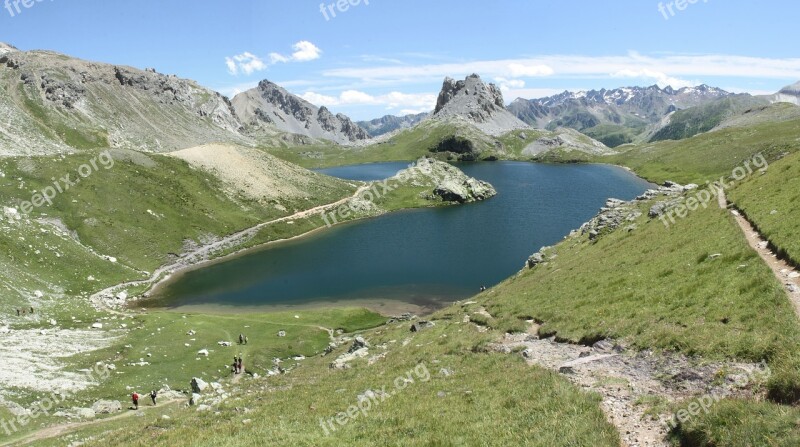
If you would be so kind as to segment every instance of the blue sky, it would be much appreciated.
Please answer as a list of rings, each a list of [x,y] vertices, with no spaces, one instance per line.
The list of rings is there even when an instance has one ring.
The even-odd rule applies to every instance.
[[[361,119],[433,109],[444,76],[462,78],[474,71],[503,87],[507,103],[517,97],[534,98],[562,91],[652,84],[680,86],[704,83],[739,92],[771,93],[800,80],[800,57],[796,50],[797,19],[800,5],[796,0],[708,0],[684,1],[628,0],[604,1],[497,0],[491,1],[413,0],[363,0],[343,11],[331,0],[248,0],[27,0],[29,8],[19,0],[0,0],[0,39],[23,50],[48,49],[86,59],[145,68],[193,79],[228,96],[256,85],[260,79],[269,79],[316,103]]]

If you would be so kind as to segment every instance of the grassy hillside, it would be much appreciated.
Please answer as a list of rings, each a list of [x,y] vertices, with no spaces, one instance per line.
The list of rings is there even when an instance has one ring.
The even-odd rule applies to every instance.
[[[771,165],[765,175],[751,177],[733,189],[727,197],[743,210],[751,221],[755,222],[760,232],[776,247],[796,265],[800,265],[800,195],[800,154],[793,153]]]
[[[774,360],[777,351],[787,352],[800,347],[800,332],[792,308],[781,287],[770,271],[747,245],[740,230],[724,210],[711,207],[698,210],[668,229],[658,220],[650,220],[644,215],[636,221],[637,229],[630,232],[620,230],[591,243],[586,236],[569,238],[554,248],[556,259],[531,271],[526,271],[495,288],[483,301],[501,328],[514,329],[522,319],[533,318],[543,323],[540,333],[575,342],[591,342],[608,337],[625,339],[639,348],[658,348],[711,358],[739,358],[757,362],[764,359]]]
[[[373,445],[394,445],[415,446],[446,445],[609,446],[619,446],[619,437],[598,407],[598,398],[581,392],[556,374],[526,365],[521,358],[485,352],[486,337],[474,325],[462,323],[460,315],[437,321],[436,327],[417,333],[409,332],[410,323],[393,324],[364,334],[371,345],[369,358],[353,361],[350,369],[338,370],[327,367],[333,358],[345,352],[351,343],[346,343],[329,356],[306,359],[287,375],[254,380],[246,378],[231,389],[232,397],[212,409],[217,413],[166,409],[148,413],[143,417],[84,430],[68,438],[78,440],[89,439],[86,445],[121,445],[225,446],[269,444],[306,446]],[[360,405],[365,409],[332,430],[328,421],[360,402],[358,397],[370,390],[387,395]],[[38,446],[57,445],[55,440],[33,444]],[[170,420],[161,419],[161,414],[169,414]]]
[[[670,123],[656,132],[650,140],[651,142],[667,140],[679,140],[691,137],[698,134],[710,131],[727,119],[740,114],[753,107],[763,105],[768,101],[746,95],[740,96],[727,97],[703,105],[675,112],[670,118]]]
[[[320,168],[343,165],[390,161],[411,161],[427,155],[434,155],[435,149],[444,141],[450,138],[460,138],[471,141],[475,150],[481,152],[489,150],[494,146],[494,140],[483,134],[472,126],[455,123],[445,123],[438,121],[426,121],[413,128],[401,131],[386,141],[363,147],[345,147],[328,145],[322,146],[303,146],[288,148],[268,148],[269,152],[281,158],[308,168]]]
[[[253,198],[229,193],[225,185],[213,175],[201,173],[183,161],[171,157],[122,151],[113,151],[113,163],[96,163],[97,169],[83,170],[92,173],[85,178],[80,177],[79,168],[100,156],[96,151],[58,157],[0,158],[0,169],[5,175],[0,185],[0,202],[20,208],[22,202],[31,201],[36,192],[53,186],[55,180],[70,175],[69,181],[76,183],[66,188],[66,182],[58,181],[63,192],[55,195],[51,204],[33,209],[29,217],[59,219],[84,244],[103,254],[115,257],[123,264],[138,270],[151,271],[171,258],[171,254],[182,254],[187,244],[196,244],[233,233],[261,222],[289,215],[293,212],[332,202],[352,194],[355,188],[345,182],[311,173],[306,174],[317,181],[308,188],[307,199],[275,200],[270,203],[261,203]]]
[[[794,119],[789,121],[763,123],[743,128],[729,128],[700,135],[681,141],[666,141],[626,147],[622,153],[607,157],[598,157],[597,160],[627,166],[646,179],[659,183],[669,180],[685,183],[695,182],[703,185],[706,181],[714,182],[721,176],[729,176],[734,169],[747,159],[758,153],[762,153],[768,161],[774,161],[784,154],[796,152],[800,147],[800,120]]]

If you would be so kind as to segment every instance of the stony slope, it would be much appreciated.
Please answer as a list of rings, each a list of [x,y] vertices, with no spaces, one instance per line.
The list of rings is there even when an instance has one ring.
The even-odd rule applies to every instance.
[[[256,88],[240,93],[233,98],[232,103],[237,116],[247,127],[249,132],[257,134],[262,131],[277,130],[310,138],[330,141],[341,144],[348,144],[369,139],[367,132],[342,114],[333,115],[325,106],[319,108],[301,98],[296,96],[274,83],[263,79]]]
[[[5,44],[0,51],[0,88],[5,92],[0,97],[0,155],[26,155],[64,153],[77,149],[112,147],[133,149],[152,152],[164,152],[217,141],[248,143],[248,139],[238,133],[241,126],[226,98],[191,81],[159,73],[152,69],[146,70],[80,60],[50,51],[19,51]]]

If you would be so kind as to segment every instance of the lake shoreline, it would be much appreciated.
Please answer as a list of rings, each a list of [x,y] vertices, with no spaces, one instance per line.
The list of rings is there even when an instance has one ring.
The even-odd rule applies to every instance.
[[[293,237],[268,242],[251,247],[244,248],[217,258],[188,263],[173,270],[168,270],[166,275],[155,280],[144,294],[146,298],[129,303],[129,307],[134,308],[147,307],[160,299],[156,295],[167,286],[181,279],[189,273],[267,250],[273,249],[281,244],[294,242],[310,238],[321,233],[326,229],[342,227],[348,224],[355,224],[391,214],[397,214],[404,211],[409,212],[417,209],[410,209],[386,212],[338,223],[329,227],[324,225]],[[322,299],[318,301],[304,302],[296,305],[281,303],[276,305],[242,306],[219,306],[236,310],[230,313],[242,313],[249,312],[248,308],[264,309],[273,308],[287,309],[296,308],[320,308],[341,307],[337,302],[343,301],[364,303],[364,307],[383,313],[380,308],[386,309],[386,299],[362,300],[334,300],[333,305],[330,300]],[[580,165],[594,165],[611,167],[623,170],[640,180],[651,183],[637,175],[629,168],[608,163],[580,163]],[[189,304],[184,306],[159,305],[153,308],[170,310],[187,307],[204,308],[211,308],[215,305],[207,305],[193,306]],[[563,163],[545,163],[528,161],[521,163],[536,165],[563,165]],[[495,162],[486,163],[482,162],[464,163],[470,165],[495,164]],[[371,166],[379,163],[368,163],[353,166]],[[400,300],[388,300],[400,303],[404,302]],[[405,302],[409,306],[413,307],[412,303]],[[438,310],[438,306],[429,312]],[[459,162],[456,166],[465,165]]]

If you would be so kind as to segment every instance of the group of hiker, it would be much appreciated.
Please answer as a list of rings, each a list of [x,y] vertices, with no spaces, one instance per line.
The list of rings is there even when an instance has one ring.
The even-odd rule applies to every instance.
[[[26,315],[28,313],[28,309],[16,309],[16,314],[18,317],[22,315]],[[34,308],[32,307],[30,307],[29,312],[31,314],[35,313],[34,312]]]
[[[140,396],[138,393],[134,392],[131,396],[132,401],[134,409],[134,410],[138,410]],[[157,395],[157,391],[153,390],[149,395],[152,401],[153,406],[156,406]]]
[[[238,355],[240,356],[234,356],[233,368],[233,372],[236,374],[240,374],[244,372],[243,360],[241,354]]]
[[[232,367],[232,371],[236,374],[241,374],[245,372],[242,355],[241,352],[238,356],[234,356],[234,361]],[[134,410],[138,410],[140,395],[134,391],[131,396]],[[243,334],[239,334],[239,345],[245,345],[249,343],[248,337]],[[157,393],[154,389],[149,395],[154,406],[156,405]],[[18,315],[21,312],[17,309]],[[31,308],[31,313],[33,313],[33,308]]]

